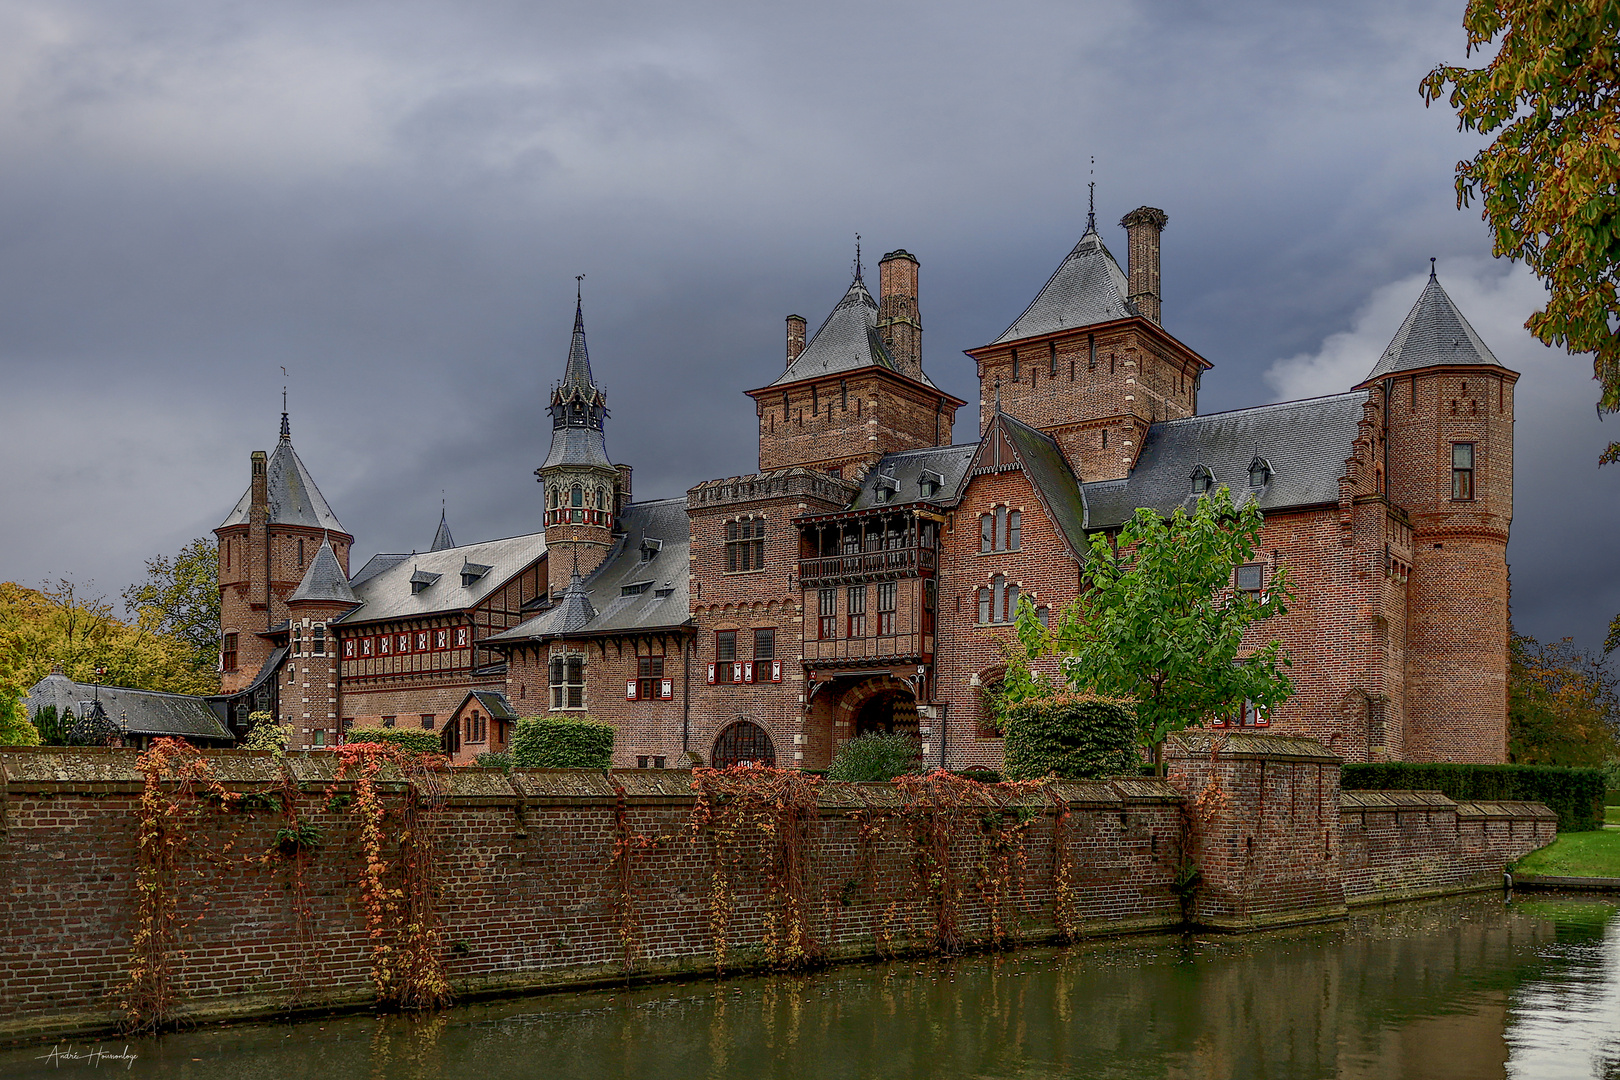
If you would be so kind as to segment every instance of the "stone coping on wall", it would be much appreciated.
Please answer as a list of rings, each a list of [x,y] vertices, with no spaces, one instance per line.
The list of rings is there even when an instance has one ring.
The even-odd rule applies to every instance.
[[[1440,792],[1427,790],[1393,790],[1381,791],[1353,790],[1340,792],[1341,810],[1348,812],[1388,812],[1441,810],[1455,812],[1459,818],[1479,818],[1509,820],[1557,819],[1556,813],[1542,803],[1517,800],[1454,800]]]
[[[1271,760],[1341,765],[1343,759],[1317,740],[1307,738],[1255,733],[1247,731],[1212,731],[1201,729],[1188,729],[1169,737],[1166,747],[1166,756],[1194,757],[1215,755],[1217,759],[1244,759],[1265,758]]]

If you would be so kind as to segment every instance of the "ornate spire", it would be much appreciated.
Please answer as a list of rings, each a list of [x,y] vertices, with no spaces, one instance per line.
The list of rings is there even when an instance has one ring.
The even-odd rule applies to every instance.
[[[856,241],[855,249],[854,272],[853,274],[854,280],[859,281],[863,280],[863,271],[861,255],[861,236],[857,233],[855,237]]]
[[[457,546],[454,541],[447,522],[447,511],[441,499],[441,518],[429,550],[434,551],[446,550]]]
[[[287,390],[284,385],[283,392],[283,408],[281,412],[280,433],[280,442],[285,443],[290,443],[290,429],[289,418],[287,408]]]
[[[590,366],[583,321],[581,275],[576,275],[576,310],[571,343],[563,379],[553,387],[550,407],[553,423],[552,447],[542,469],[562,465],[588,465],[611,470],[612,466],[607,457],[603,432],[608,413],[604,394],[594,381]]]
[[[1088,184],[1088,207],[1087,232],[1096,232],[1095,209],[1095,186],[1094,173],[1095,159],[1094,154],[1091,158],[1091,178]]]

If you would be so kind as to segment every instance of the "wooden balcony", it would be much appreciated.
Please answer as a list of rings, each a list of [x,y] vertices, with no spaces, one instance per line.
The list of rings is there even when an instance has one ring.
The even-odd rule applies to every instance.
[[[937,567],[937,554],[932,547],[911,546],[800,560],[799,575],[802,586],[812,587],[919,576],[924,573],[932,573]]]
[[[904,663],[928,663],[932,661],[934,634],[905,633],[880,637],[852,638],[808,639],[803,642],[804,663],[808,666],[848,666],[855,662]]]

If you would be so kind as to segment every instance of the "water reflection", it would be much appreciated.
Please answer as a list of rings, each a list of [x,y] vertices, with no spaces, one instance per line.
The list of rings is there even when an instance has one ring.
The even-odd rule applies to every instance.
[[[1616,904],[1569,900],[1513,903],[1484,898],[1384,910],[1330,926],[1236,938],[1132,939],[945,962],[914,961],[795,977],[759,978],[541,998],[462,1008],[424,1020],[360,1017],[297,1025],[217,1028],[132,1045],[139,1058],[126,1075],[206,1080],[263,1080],[600,1078],[841,1077],[1195,1078],[1244,1077],[1450,1078],[1620,1076],[1620,920]],[[60,1075],[31,1050],[0,1051],[0,1076]]]

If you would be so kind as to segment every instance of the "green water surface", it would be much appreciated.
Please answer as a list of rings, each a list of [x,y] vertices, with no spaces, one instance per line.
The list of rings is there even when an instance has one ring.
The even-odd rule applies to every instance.
[[[1137,937],[987,956],[837,968],[802,976],[754,977],[543,997],[460,1007],[429,1018],[352,1016],[312,1022],[212,1027],[151,1040],[62,1043],[0,1050],[0,1078],[116,1074],[191,1080],[626,1078],[812,1077],[817,1078],[1316,1078],[1620,1078],[1620,903],[1591,899],[1505,900],[1489,897],[1381,909],[1338,924],[1240,937]],[[99,1051],[120,1057],[66,1057]]]

